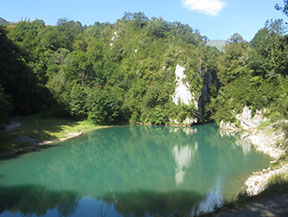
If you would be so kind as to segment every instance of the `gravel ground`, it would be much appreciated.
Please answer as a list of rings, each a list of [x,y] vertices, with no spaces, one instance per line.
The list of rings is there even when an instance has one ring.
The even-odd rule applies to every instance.
[[[280,217],[278,216],[284,217],[288,217],[288,193],[283,193],[285,194],[275,195],[269,198],[262,198],[251,202],[246,205],[246,207],[240,209],[223,211],[219,213],[214,214],[211,216],[222,217]]]

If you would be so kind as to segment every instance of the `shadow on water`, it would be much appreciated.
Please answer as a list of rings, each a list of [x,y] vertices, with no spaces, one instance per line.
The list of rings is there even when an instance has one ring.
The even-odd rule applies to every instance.
[[[34,215],[39,216],[77,216],[82,215],[86,216],[84,212],[78,211],[83,209],[92,210],[88,205],[93,206],[93,212],[89,213],[86,212],[87,216],[131,216],[135,217],[146,216],[193,216],[197,211],[197,207],[204,197],[194,192],[186,191],[157,192],[149,191],[142,191],[122,193],[109,193],[99,198],[91,198],[86,205],[85,203],[85,199],[81,202],[82,198],[80,195],[72,191],[51,191],[42,186],[32,185],[18,185],[20,186],[6,187],[0,187],[0,216],[7,214],[9,211],[9,216],[20,216],[30,216]],[[48,210],[54,210],[54,212],[48,214]],[[99,204],[95,210],[95,204]]]
[[[40,216],[44,216],[48,209],[56,209],[60,216],[67,216],[73,214],[73,213],[78,205],[78,197],[75,192],[67,191],[55,192],[57,191],[50,191],[43,186],[31,185],[18,185],[20,186],[6,187],[0,187],[0,217],[3,212],[8,211],[12,213],[20,212],[24,216],[35,215]]]
[[[203,200],[203,196],[194,192],[188,191],[176,191],[166,192],[138,191],[139,192],[117,193],[110,193],[103,196],[102,200],[109,204],[113,204],[116,210],[124,216],[132,216],[136,217],[149,216],[193,216],[197,211],[199,203]]]
[[[17,158],[26,153],[39,152],[40,152],[47,149],[54,148],[60,145],[56,144],[53,144],[53,145],[30,146],[26,148],[22,149],[20,149],[17,151],[9,153],[10,152],[2,154],[0,152],[0,162],[6,160],[13,159]]]

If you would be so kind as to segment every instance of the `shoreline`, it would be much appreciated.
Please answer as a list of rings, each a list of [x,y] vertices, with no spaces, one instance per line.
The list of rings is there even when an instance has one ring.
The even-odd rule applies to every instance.
[[[233,130],[219,127],[219,129],[225,132],[229,132],[231,133],[236,132],[241,133],[241,141],[250,143],[252,145],[256,148],[256,150],[266,154],[270,156],[272,161],[270,162],[270,166],[259,171],[252,172],[252,174],[248,177],[244,183],[246,193],[250,196],[254,196],[259,194],[265,190],[268,180],[273,176],[284,173],[288,173],[288,163],[280,164],[276,166],[270,167],[272,162],[277,162],[280,158],[282,154],[285,154],[285,151],[281,149],[281,142],[284,137],[284,133],[280,130],[275,130],[271,124],[263,129],[257,129],[257,126],[248,129],[238,128],[234,128]]]
[[[274,145],[284,136],[280,133],[274,130],[269,136],[265,131],[267,127],[263,130],[257,130],[257,128],[246,129],[240,128],[230,130],[226,128],[222,128],[220,125],[219,129],[225,132],[233,133],[234,132],[241,132],[241,141],[248,142],[254,146],[257,150],[269,155],[273,160],[278,160],[282,154],[286,152]],[[41,149],[52,147],[58,143],[72,139],[78,137],[87,133],[101,129],[115,127],[120,126],[118,125],[112,126],[99,126],[91,128],[92,129],[81,130],[77,132],[70,132],[66,134],[63,138],[58,138],[37,142],[33,139],[29,137],[25,137],[34,140],[34,143],[29,142],[31,145],[24,147],[19,147],[14,150],[6,152],[0,153],[0,160],[3,159],[34,151]],[[268,179],[272,176],[277,174],[282,173],[288,172],[288,163],[273,168],[269,168],[258,171],[253,172],[247,179],[244,183],[248,195],[256,195],[264,191]],[[135,125],[152,125],[150,124],[138,123]],[[177,125],[177,127],[189,127],[184,125]],[[174,126],[172,125],[165,125],[168,126]]]
[[[117,125],[113,126],[99,126],[95,128],[86,130],[80,130],[80,132],[74,132],[66,134],[67,135],[63,138],[47,140],[45,140],[41,142],[39,142],[38,146],[41,146],[48,145],[52,144],[69,140],[73,138],[75,138],[88,133],[94,131],[107,128],[117,127]]]
[[[38,151],[36,150],[43,149],[53,147],[58,143],[60,142],[67,141],[74,138],[81,136],[90,132],[102,129],[114,127],[116,126],[99,126],[94,128],[86,130],[80,130],[80,132],[70,132],[65,135],[65,137],[61,138],[56,138],[54,139],[41,141],[36,144],[23,147],[16,148],[16,149],[11,151],[0,153],[0,160],[16,156],[21,154],[28,153],[34,151]],[[27,137],[28,138],[32,139],[33,138]]]

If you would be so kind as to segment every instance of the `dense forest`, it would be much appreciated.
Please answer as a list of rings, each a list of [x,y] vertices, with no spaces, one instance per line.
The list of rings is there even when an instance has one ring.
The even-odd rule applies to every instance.
[[[249,43],[236,33],[228,39],[222,51],[208,45],[208,39],[189,26],[176,22],[171,23],[159,18],[147,18],[142,12],[138,13],[127,13],[114,24],[97,22],[90,26],[83,26],[80,22],[70,21],[64,18],[59,19],[56,26],[47,25],[41,20],[30,21],[26,20],[16,23],[8,23],[0,25],[0,124],[2,125],[8,121],[10,116],[42,113],[48,116],[66,117],[79,120],[88,119],[95,123],[110,124],[130,121],[132,123],[168,124],[176,120],[178,124],[189,118],[197,119],[197,123],[214,121],[218,123],[222,120],[235,123],[235,114],[241,111],[244,106],[250,107],[254,112],[258,109],[264,109],[267,116],[274,120],[288,117],[288,37],[286,33],[287,24],[280,20],[268,20]],[[175,70],[178,64],[185,68],[186,81],[196,103],[185,104],[172,102],[176,86]],[[282,10],[286,13],[286,9],[278,6],[277,10]]]

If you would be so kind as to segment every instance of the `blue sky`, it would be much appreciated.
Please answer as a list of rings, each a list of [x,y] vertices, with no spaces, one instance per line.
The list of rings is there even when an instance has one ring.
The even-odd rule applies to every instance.
[[[10,21],[17,21],[27,18],[33,20],[37,18],[44,20],[46,24],[55,25],[58,18],[66,18],[79,21],[83,24],[91,25],[96,21],[113,23],[123,16],[124,12],[144,12],[147,17],[162,17],[169,22],[178,21],[184,24],[188,24],[194,29],[198,29],[202,35],[206,36],[210,39],[227,39],[234,33],[239,33],[247,40],[251,40],[257,31],[264,26],[266,19],[283,19],[288,22],[288,17],[284,16],[281,12],[274,10],[275,3],[283,4],[283,0],[2,0],[0,10],[0,17]]]

